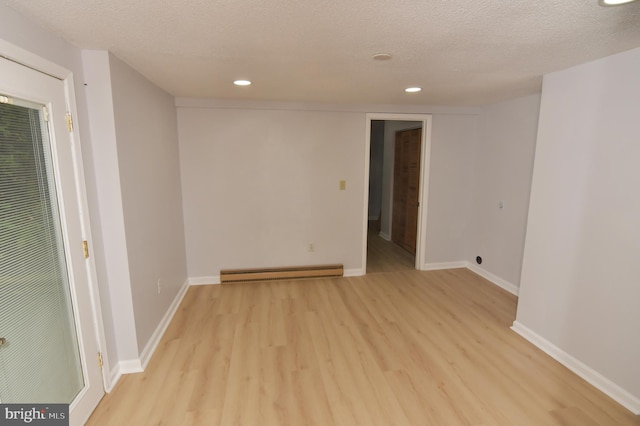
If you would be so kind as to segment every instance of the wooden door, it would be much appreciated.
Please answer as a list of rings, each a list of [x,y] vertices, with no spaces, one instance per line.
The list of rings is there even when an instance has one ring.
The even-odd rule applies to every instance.
[[[396,132],[395,145],[393,195],[392,230],[392,240],[406,250],[415,255],[416,249],[420,171],[421,149],[421,128]]]

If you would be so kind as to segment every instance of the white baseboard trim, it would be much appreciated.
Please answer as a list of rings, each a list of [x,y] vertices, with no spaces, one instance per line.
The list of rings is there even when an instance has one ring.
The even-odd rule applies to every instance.
[[[474,264],[470,262],[466,262],[466,266],[468,269],[507,291],[512,294],[518,296],[519,292],[519,287],[497,276]]]
[[[391,241],[391,236],[389,234],[382,232],[380,232],[379,235],[381,238],[387,241]]]
[[[148,364],[160,341],[177,310],[189,287],[188,281],[185,281],[162,319],[150,339],[141,353],[140,358],[120,361],[110,370],[110,384],[104,388],[107,393],[112,391],[122,376],[122,375],[143,372]]]
[[[204,285],[221,284],[220,280],[220,276],[203,276],[201,277],[189,277],[188,280],[188,284],[191,285]]]
[[[105,383],[105,392],[110,393],[114,389],[121,377],[125,374],[139,373],[144,371],[142,364],[139,359],[132,359],[130,360],[126,360],[120,361],[116,363],[109,373],[110,382],[108,386]]]
[[[569,369],[592,385],[613,399],[636,415],[640,415],[640,399],[627,391],[558,347],[519,322],[515,320],[511,329]]]
[[[114,389],[123,374],[139,373],[144,371],[141,363],[139,359],[134,359],[130,360],[126,360],[118,362],[110,371],[110,385],[105,387],[105,391],[109,393]]]
[[[124,374],[139,373],[144,371],[144,369],[140,360],[141,359],[134,359],[130,360],[125,360],[118,363],[119,370],[119,374],[122,375]],[[115,383],[112,384],[115,386]]]
[[[467,267],[467,263],[463,261],[455,261],[457,262],[452,262],[430,263],[423,263],[419,266],[421,271],[431,271],[447,269],[452,269],[463,268]]]
[[[110,393],[115,387],[115,386],[121,377],[122,375],[119,364],[117,364],[110,370],[109,375],[109,382],[108,386],[105,382],[105,391],[106,393]]]
[[[455,261],[453,262],[429,263],[422,263],[420,267],[420,271],[430,271],[448,269],[466,268],[486,279],[492,283],[517,296],[519,291],[519,287],[467,261]]]
[[[342,272],[344,277],[349,277],[362,276],[366,274],[365,270],[361,268],[356,268],[352,269],[346,269]]]
[[[149,340],[145,346],[140,356],[141,363],[143,370],[146,368],[151,358],[162,338],[165,332],[174,316],[188,289],[189,285],[188,280],[186,280],[180,289],[160,322]]]

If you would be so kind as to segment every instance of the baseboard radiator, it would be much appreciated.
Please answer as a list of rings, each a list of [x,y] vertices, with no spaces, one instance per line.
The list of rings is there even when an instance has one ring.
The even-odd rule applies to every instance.
[[[237,282],[245,282],[271,280],[312,278],[329,277],[339,277],[343,276],[343,264],[333,264],[331,265],[315,265],[291,267],[268,268],[220,270],[220,282],[223,284],[229,284]]]

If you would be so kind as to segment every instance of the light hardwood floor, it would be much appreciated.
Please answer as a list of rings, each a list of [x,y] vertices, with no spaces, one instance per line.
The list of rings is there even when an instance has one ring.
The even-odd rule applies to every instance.
[[[415,256],[410,253],[391,241],[387,241],[380,237],[378,233],[370,228],[368,234],[367,257],[367,273],[389,272],[393,272],[411,270],[415,269]]]
[[[639,419],[508,329],[515,317],[516,298],[466,269],[427,272],[409,271],[370,274],[365,277],[191,287],[145,372],[123,377],[113,392],[104,398],[89,421],[89,425],[319,425],[382,425],[640,425]]]

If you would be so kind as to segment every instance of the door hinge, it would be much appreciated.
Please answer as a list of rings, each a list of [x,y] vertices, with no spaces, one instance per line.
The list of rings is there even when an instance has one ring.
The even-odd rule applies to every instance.
[[[48,122],[49,120],[49,114],[48,110],[46,106],[44,106],[43,109],[43,118],[45,122]]]
[[[103,360],[101,352],[98,352],[97,356],[98,360],[99,367],[102,368],[103,368]]]
[[[88,243],[85,239],[83,242],[83,252],[85,259],[89,258],[89,252]]]
[[[0,96],[0,104],[12,104],[14,103],[13,98],[7,96],[1,95]]]
[[[73,132],[73,121],[71,113],[68,112],[66,115],[67,127],[69,132]]]

